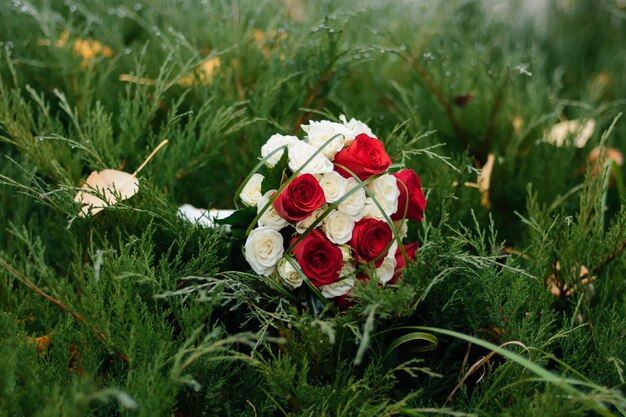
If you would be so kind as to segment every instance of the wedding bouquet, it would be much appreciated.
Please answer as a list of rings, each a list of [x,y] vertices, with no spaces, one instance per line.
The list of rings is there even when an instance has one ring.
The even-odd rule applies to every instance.
[[[393,165],[382,143],[365,123],[341,116],[340,123],[328,121],[313,121],[303,127],[304,139],[275,133],[261,148],[261,160],[244,181],[235,196],[235,205],[240,201],[246,206],[220,222],[236,228],[239,224],[241,236],[246,239],[243,251],[246,260],[257,274],[270,277],[289,290],[297,290],[304,283],[317,294],[329,299],[343,300],[358,280],[377,280],[380,285],[393,284],[409,261],[415,258],[418,242],[405,244],[409,220],[422,221],[426,201],[419,178],[413,170],[403,169],[397,164]]]

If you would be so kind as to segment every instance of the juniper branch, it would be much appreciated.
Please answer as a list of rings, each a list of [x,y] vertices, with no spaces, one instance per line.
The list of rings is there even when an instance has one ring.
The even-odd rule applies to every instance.
[[[21,283],[32,290],[63,311],[68,313],[77,320],[82,323],[87,324],[84,318],[77,313],[73,311],[59,300],[49,295],[41,289],[29,279],[24,276],[3,259],[0,259],[0,265],[12,275]],[[92,330],[101,341],[108,344],[108,339],[99,327],[95,326],[90,326]],[[128,357],[121,353],[117,353],[117,356],[124,361],[128,363],[129,361]]]

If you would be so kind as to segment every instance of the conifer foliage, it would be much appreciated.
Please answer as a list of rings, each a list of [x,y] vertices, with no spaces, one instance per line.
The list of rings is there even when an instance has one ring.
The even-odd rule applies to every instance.
[[[10,0],[0,10],[0,416],[466,416],[626,416],[626,190],[623,178],[626,122],[621,116],[626,104],[626,6],[622,0],[499,2],[488,0],[429,2],[254,0],[166,1]],[[417,253],[397,281],[382,288],[375,280],[357,282],[346,306],[299,298],[250,268],[241,249],[246,237],[235,228],[206,227],[179,217],[178,206],[188,203],[198,207],[234,209],[233,194],[258,162],[259,150],[272,134],[302,135],[302,127],[316,120],[340,121],[340,115],[364,121],[377,133],[392,161],[419,173],[428,205],[421,222],[410,223],[407,241],[419,241]]]

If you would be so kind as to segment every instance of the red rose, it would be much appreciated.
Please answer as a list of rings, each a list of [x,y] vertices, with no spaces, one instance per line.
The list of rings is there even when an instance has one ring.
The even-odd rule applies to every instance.
[[[293,249],[293,253],[303,272],[308,277],[315,287],[331,284],[338,280],[343,264],[343,256],[340,248],[333,244],[317,229],[313,229],[310,233],[305,236]],[[292,243],[299,237],[297,236],[292,239]]]
[[[395,272],[393,278],[387,284],[394,284],[397,280],[400,275],[402,270],[406,267],[406,263],[401,251],[399,246],[395,253],[396,265]],[[416,253],[419,246],[417,241],[410,244],[403,244],[404,248],[409,261],[414,261],[416,257]]]
[[[400,191],[400,195],[398,199],[398,209],[391,217],[392,220],[401,220],[403,217],[407,219],[412,219],[420,221],[423,219],[423,214],[426,207],[426,200],[421,185],[420,179],[413,170],[406,169],[393,174],[396,178],[398,187]],[[406,217],[404,215],[406,209]],[[407,206],[408,199],[408,208]]]
[[[352,238],[349,245],[354,249],[358,259],[368,263],[379,257],[375,265],[378,268],[384,260],[384,257],[393,238],[391,230],[388,224],[384,221],[371,218],[365,218],[356,223],[352,233]]]
[[[391,165],[391,161],[382,144],[379,140],[372,138],[365,134],[359,134],[349,146],[336,154],[334,159],[335,169],[338,173],[347,178],[353,177],[347,171],[339,166],[340,165],[350,170],[363,181],[371,176],[384,172]]]
[[[302,174],[294,179],[280,194],[274,201],[273,205],[279,215],[286,220],[294,222],[300,221],[306,219],[314,211],[325,204],[325,196],[323,190],[314,176],[310,174]]]

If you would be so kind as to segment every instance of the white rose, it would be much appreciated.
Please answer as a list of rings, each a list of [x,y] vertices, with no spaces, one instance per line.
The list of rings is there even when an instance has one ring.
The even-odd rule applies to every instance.
[[[279,148],[286,145],[289,148],[296,143],[301,142],[296,136],[292,136],[277,134],[273,134],[268,140],[261,148],[261,152],[262,158],[267,157],[270,153]],[[269,167],[273,167],[279,162],[283,155],[284,149],[274,154],[265,162]]]
[[[323,214],[327,207],[327,204],[315,210],[313,213],[312,213],[305,219],[296,223],[296,233],[303,234],[306,230],[309,227]],[[321,221],[315,228],[321,226]]]
[[[355,223],[351,216],[337,210],[333,210],[329,215],[324,218],[324,224],[323,228],[326,235],[330,241],[336,244],[343,244],[348,242],[351,238]]]
[[[375,179],[367,185],[367,186],[376,199],[380,202],[383,200],[387,203],[386,207],[393,208],[393,212],[387,212],[387,208],[385,210],[389,216],[397,211],[398,199],[400,195],[400,191],[398,187],[396,178],[392,175],[386,174]]]
[[[258,225],[262,227],[267,227],[277,231],[282,229],[288,225],[288,221],[284,219],[279,215],[271,203],[268,208],[263,212],[258,221]],[[263,195],[259,200],[257,204],[257,213],[260,213],[263,208],[269,203],[270,198],[277,190],[270,190]]]
[[[340,272],[340,278],[344,278],[350,276],[354,276],[356,271],[356,267],[355,266],[352,262],[348,261],[344,262],[343,266]]]
[[[398,247],[398,243],[394,240],[388,251],[388,252],[382,263],[375,271],[376,276],[380,283],[385,284],[393,278],[397,264],[395,257],[396,252]]]
[[[333,298],[341,296],[346,294],[353,288],[355,284],[355,280],[352,278],[346,278],[333,283],[328,285],[320,286],[319,289],[325,298]]]
[[[332,161],[334,158],[335,154],[342,150],[344,146],[346,136],[352,136],[353,132],[342,124],[332,122],[325,120],[321,121],[311,121],[309,125],[303,125],[302,128],[307,134],[308,143],[317,149],[321,148],[324,144],[332,138],[335,137],[330,143],[323,147],[322,154]]]
[[[368,197],[365,202],[364,213],[363,217],[368,218],[373,218],[379,220],[385,220],[385,217],[373,200],[373,199]],[[383,199],[378,200],[378,202],[383,209],[384,213],[385,213],[389,216],[394,213],[395,213],[397,205],[397,199],[395,205]]]
[[[350,216],[356,222],[362,219],[364,214],[365,200],[366,202],[365,189],[360,188],[354,192],[347,198],[338,205],[338,210]],[[349,178],[347,181],[347,192],[349,192],[356,187],[360,186],[354,178]]]
[[[264,176],[260,174],[255,173],[246,184],[241,191],[240,198],[245,205],[250,206],[256,206],[258,202],[262,197],[261,190],[262,181],[264,180]]]
[[[343,126],[350,130],[352,134],[346,137],[346,145],[352,142],[356,136],[363,133],[369,136],[369,137],[376,138],[371,129],[364,123],[353,118],[348,122],[345,115],[341,115],[340,119],[343,124]]]
[[[277,268],[278,273],[281,278],[283,282],[288,288],[293,289],[297,288],[301,286],[303,282],[303,280],[300,274],[293,266],[289,260],[283,257],[279,260]]]
[[[345,178],[336,172],[334,171],[329,173],[321,175],[316,176],[320,185],[324,192],[325,198],[327,203],[333,203],[340,199],[346,193],[348,184],[346,178]]]
[[[408,220],[406,219],[404,220],[397,220],[393,221],[394,226],[396,229],[398,235],[401,240],[405,238],[408,234]]]
[[[394,236],[390,247],[386,256],[388,258],[394,258],[395,260],[395,255],[398,249],[398,245],[397,240],[396,241]]]
[[[385,284],[391,280],[394,276],[395,270],[397,263],[395,257],[391,258],[390,257],[386,257],[381,265],[375,270],[375,274],[378,280],[381,284]]]
[[[265,227],[260,227],[251,231],[246,241],[244,249],[244,254],[246,259],[254,271],[260,275],[269,275],[273,273],[279,260],[283,255],[284,251],[283,244],[283,238],[281,234],[275,230]]]
[[[349,245],[339,245],[340,250],[341,248],[342,254],[342,258],[343,262],[347,262],[351,260],[352,258],[352,253],[351,249]]]
[[[289,147],[288,156],[289,154],[289,168],[294,172],[301,168],[300,173],[323,174],[333,172],[334,167],[331,161],[327,157],[320,153],[317,154],[312,160],[307,163],[307,161],[318,149],[303,141],[298,141],[298,142]]]

